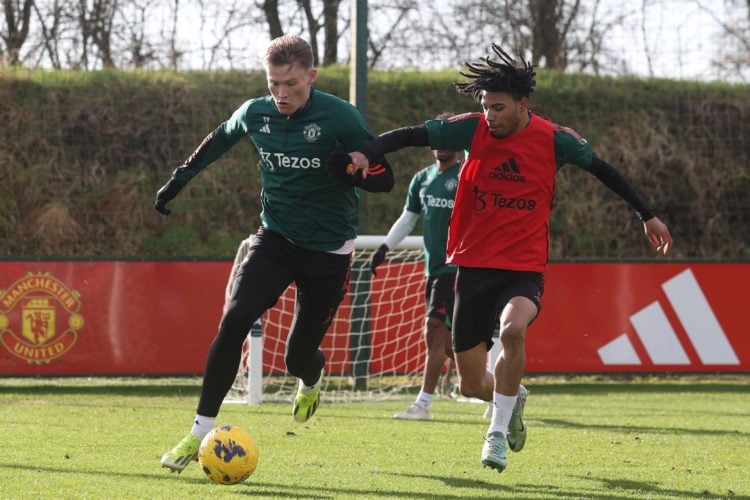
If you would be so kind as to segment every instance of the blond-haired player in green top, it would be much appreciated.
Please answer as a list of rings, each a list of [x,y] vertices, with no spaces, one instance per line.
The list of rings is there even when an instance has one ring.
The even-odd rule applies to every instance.
[[[287,371],[300,380],[292,412],[295,421],[306,422],[315,412],[319,403],[325,357],[319,347],[349,286],[351,257],[357,232],[359,204],[358,188],[375,192],[391,190],[394,181],[392,171],[383,157],[376,160],[367,178],[344,163],[339,168],[326,166],[327,160],[343,150],[355,149],[374,137],[361,115],[349,102],[312,88],[317,76],[310,44],[297,36],[284,36],[272,40],[266,51],[264,62],[269,95],[248,100],[226,121],[209,134],[184,164],[176,169],[169,180],[157,193],[155,208],[166,216],[171,212],[166,206],[192,178],[246,136],[252,141],[260,156],[261,196],[261,226],[253,236],[245,257],[233,272],[231,294],[222,316],[217,334],[209,349],[197,411],[189,433],[160,459],[162,466],[179,473],[196,458],[201,440],[213,427],[221,405],[235,378],[240,361],[242,344],[253,323],[274,304],[293,281],[297,288],[295,315],[287,342],[285,360]]]

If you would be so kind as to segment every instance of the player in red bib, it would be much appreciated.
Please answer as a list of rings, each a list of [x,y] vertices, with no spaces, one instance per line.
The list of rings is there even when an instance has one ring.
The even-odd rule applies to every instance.
[[[408,146],[429,146],[433,149],[457,150],[466,149],[470,152],[459,171],[459,182],[450,223],[447,247],[447,261],[458,266],[453,324],[453,346],[462,395],[494,402],[494,411],[481,453],[481,463],[502,473],[507,463],[506,447],[519,452],[525,443],[526,431],[523,414],[527,393],[521,382],[526,363],[525,342],[527,328],[539,314],[549,247],[549,224],[557,171],[565,164],[572,164],[588,171],[629,204],[643,223],[645,234],[660,253],[667,255],[672,247],[672,239],[666,225],[658,219],[630,182],[610,164],[593,153],[588,142],[571,129],[557,125],[529,110],[529,97],[536,84],[534,66],[521,58],[517,61],[493,43],[495,58],[487,57],[466,64],[465,81],[455,85],[459,92],[472,95],[483,108],[483,113],[470,113],[385,132],[349,155],[356,168],[366,171],[369,159]],[[491,348],[494,326],[499,322],[502,351],[491,373],[485,369],[487,351]]]

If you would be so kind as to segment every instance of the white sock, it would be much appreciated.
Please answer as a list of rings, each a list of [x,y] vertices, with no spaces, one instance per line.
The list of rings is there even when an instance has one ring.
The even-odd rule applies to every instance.
[[[307,392],[311,391],[318,388],[322,383],[322,372],[321,375],[316,383],[312,386],[307,386],[302,379],[299,379],[299,385],[301,389]]]
[[[420,390],[416,400],[416,404],[421,407],[428,410],[430,406],[433,399],[433,394],[426,393],[424,390]]]
[[[495,432],[500,432],[506,437],[510,420],[516,402],[517,396],[506,396],[494,391],[493,396],[494,409],[488,431],[488,434]]]
[[[202,439],[211,431],[215,423],[216,417],[209,417],[198,415],[196,415],[194,421],[193,425],[190,432],[195,436]]]

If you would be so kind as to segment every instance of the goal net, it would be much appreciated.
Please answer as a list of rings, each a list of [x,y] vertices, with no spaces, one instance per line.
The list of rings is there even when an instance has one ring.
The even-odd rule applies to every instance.
[[[387,259],[378,269],[377,276],[371,276],[369,261],[373,251],[383,242],[385,236],[359,236],[352,264],[351,292],[343,301],[321,347],[327,357],[321,397],[329,401],[351,401],[413,398],[421,385],[425,354],[423,335],[425,308],[424,288],[426,279],[424,268],[421,236],[410,236],[387,254]],[[296,394],[298,379],[287,374],[284,362],[286,340],[293,317],[296,290],[293,284],[275,306],[256,323],[245,341],[241,363],[234,385],[225,402],[241,402],[254,405],[269,401],[292,401]],[[447,360],[435,397],[448,397],[453,390],[451,362]]]

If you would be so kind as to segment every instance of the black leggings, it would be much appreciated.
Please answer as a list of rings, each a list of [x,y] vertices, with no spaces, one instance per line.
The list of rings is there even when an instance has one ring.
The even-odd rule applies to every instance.
[[[209,349],[197,413],[204,416],[215,417],[224,398],[234,382],[241,358],[242,345],[253,323],[272,307],[290,284],[295,281],[297,289],[295,313],[286,345],[285,361],[287,370],[291,375],[302,379],[306,385],[312,385],[318,380],[326,359],[319,347],[334,317],[340,303],[349,289],[351,256],[303,249],[274,232],[261,228],[254,236],[247,255],[233,277],[232,293],[221,321],[218,332]]]

